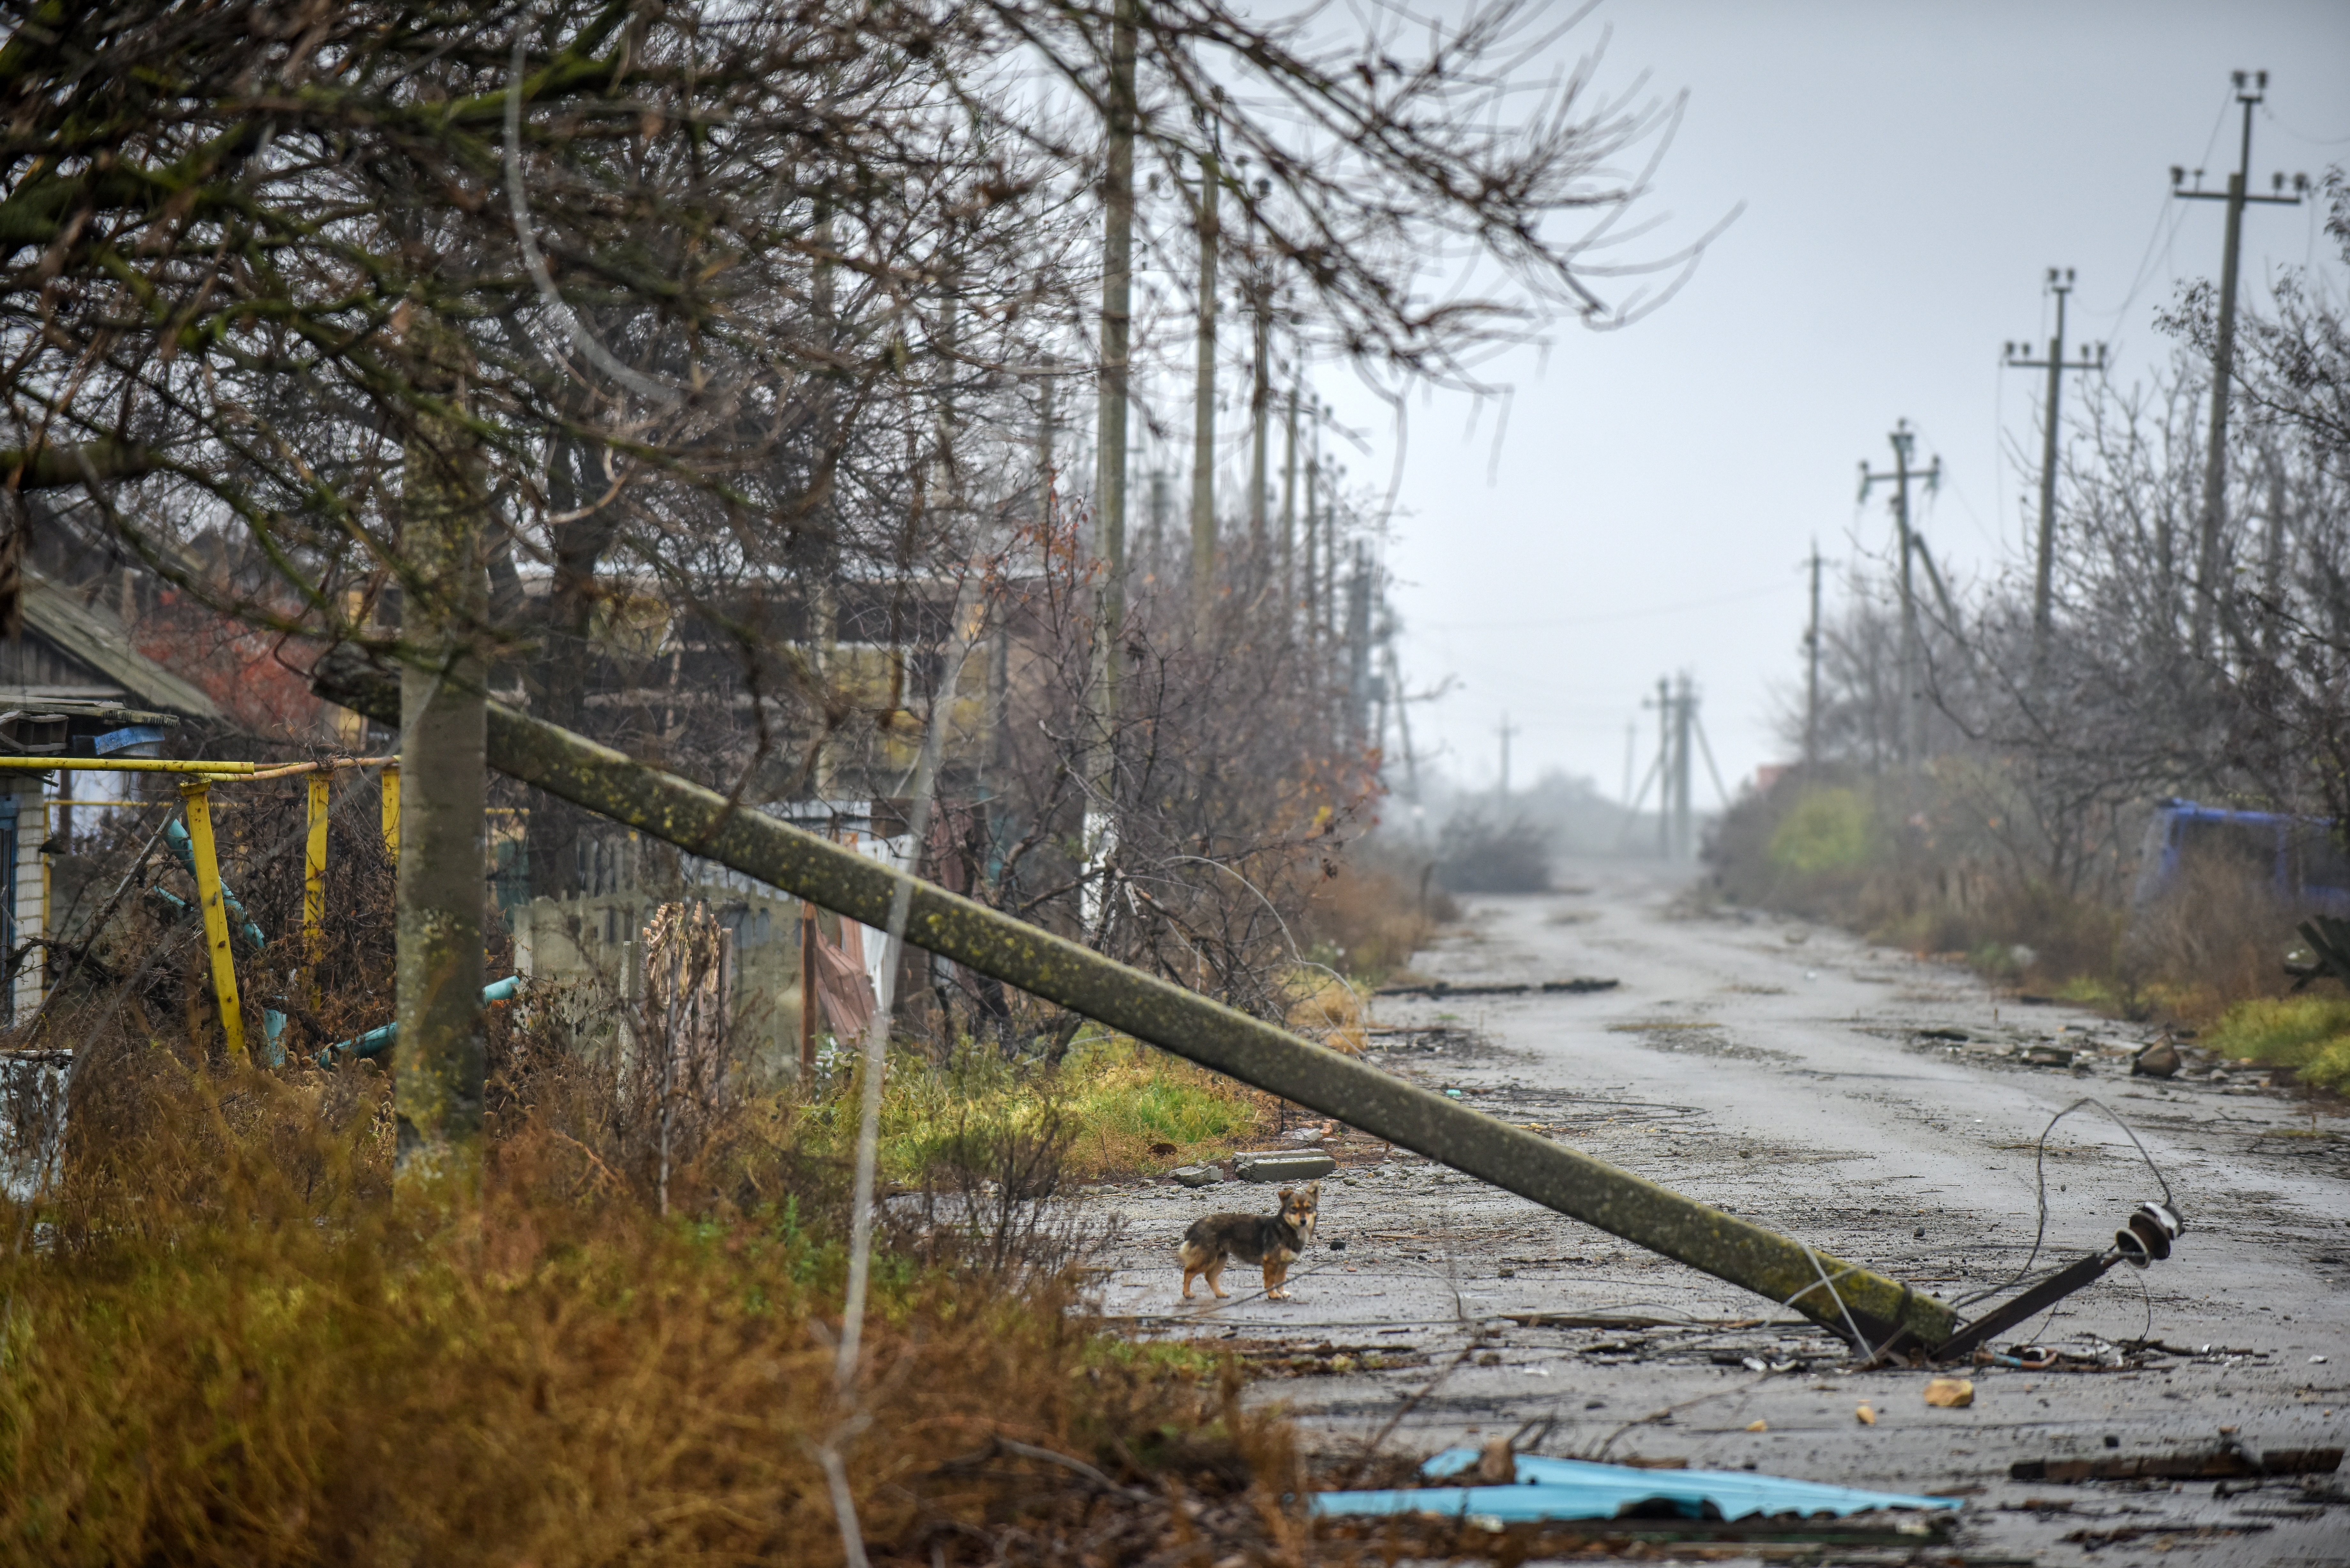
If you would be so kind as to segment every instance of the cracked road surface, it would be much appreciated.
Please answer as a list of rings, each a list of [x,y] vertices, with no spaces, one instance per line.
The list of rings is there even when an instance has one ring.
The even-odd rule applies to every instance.
[[[1416,966],[1457,986],[1612,976],[1619,987],[1594,994],[1379,999],[1372,1059],[1442,1092],[1955,1302],[2015,1276],[2034,1242],[2036,1144],[2058,1110],[2092,1096],[2124,1116],[2168,1181],[2189,1227],[2171,1259],[2142,1272],[2124,1266],[2040,1322],[1998,1338],[2064,1353],[2052,1367],[1975,1366],[1970,1407],[1928,1407],[1923,1370],[1851,1371],[1844,1345],[1763,1300],[1357,1133],[1335,1139],[1315,1251],[1292,1272],[1292,1300],[1263,1300],[1253,1271],[1228,1272],[1229,1302],[1178,1301],[1174,1243],[1192,1217],[1221,1209],[1271,1210],[1271,1189],[1243,1183],[1191,1190],[1166,1182],[1097,1189],[1126,1223],[1101,1305],[1141,1331],[1227,1344],[1282,1373],[1253,1383],[1252,1398],[1285,1407],[1320,1452],[1354,1452],[1402,1411],[1381,1451],[1415,1456],[1533,1427],[1544,1454],[1745,1468],[1837,1484],[1966,1496],[1958,1543],[1966,1555],[2067,1563],[2155,1551],[2193,1563],[2350,1563],[2350,1479],[2057,1483],[2010,1480],[2012,1462],[2166,1455],[2236,1442],[2251,1452],[2341,1445],[2350,1420],[2350,1123],[2245,1074],[2158,1082],[2127,1075],[2142,1031],[2057,1005],[2022,1005],[1963,971],[1782,918],[1682,912],[1668,874],[1631,864],[1574,867],[1556,894],[1478,898]],[[2095,1249],[2160,1185],[2120,1127],[2085,1108],[2048,1136],[2045,1265]]]

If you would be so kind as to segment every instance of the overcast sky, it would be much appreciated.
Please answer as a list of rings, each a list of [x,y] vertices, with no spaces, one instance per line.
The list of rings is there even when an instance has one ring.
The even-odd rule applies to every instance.
[[[1732,788],[1759,763],[1783,758],[1773,706],[1797,681],[1810,541],[1846,568],[1887,542],[1883,492],[1865,513],[1856,504],[1857,461],[1885,465],[1893,421],[1906,416],[1947,478],[1921,528],[1963,576],[1991,572],[2023,536],[2025,476],[2003,462],[1999,434],[2031,444],[2041,378],[1999,368],[2004,341],[2048,333],[2047,266],[2076,268],[2073,331],[2113,344],[2116,379],[2143,375],[2169,351],[2151,319],[2182,280],[2218,274],[2224,204],[2172,201],[2168,169],[2203,166],[2219,186],[2234,160],[2230,68],[2272,72],[2254,132],[2254,177],[2350,162],[2350,6],[2341,0],[1918,5],[1609,0],[1577,40],[1612,29],[1603,79],[1622,85],[1645,69],[1660,93],[1689,89],[1688,117],[1658,182],[1673,233],[1692,236],[1741,202],[1746,208],[1679,297],[1644,323],[1611,335],[1560,327],[1543,363],[1529,355],[1504,370],[1516,393],[1497,462],[1490,411],[1472,435],[1465,400],[1415,400],[1391,565],[1407,680],[1417,689],[1453,676],[1452,693],[1413,711],[1414,741],[1463,783],[1491,786],[1503,711],[1514,726],[1513,779],[1560,767],[1621,791],[1627,726],[1659,674],[1687,670],[1703,692],[1703,722]],[[2248,212],[2244,274],[2251,304],[2278,268],[2326,260],[2317,204]],[[1377,406],[1331,373],[1322,382],[1347,415],[1369,425]],[[1642,723],[1638,766],[1651,757],[1653,724]]]

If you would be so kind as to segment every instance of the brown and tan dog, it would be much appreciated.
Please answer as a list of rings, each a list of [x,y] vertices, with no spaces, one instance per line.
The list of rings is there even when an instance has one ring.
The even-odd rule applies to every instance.
[[[1290,1263],[1305,1251],[1312,1240],[1318,1210],[1318,1181],[1302,1189],[1281,1189],[1277,1214],[1270,1216],[1222,1213],[1201,1217],[1188,1229],[1178,1251],[1183,1272],[1182,1295],[1189,1299],[1194,1278],[1204,1276],[1215,1298],[1227,1297],[1219,1282],[1228,1259],[1263,1267],[1266,1297],[1283,1300],[1288,1293],[1282,1288]]]

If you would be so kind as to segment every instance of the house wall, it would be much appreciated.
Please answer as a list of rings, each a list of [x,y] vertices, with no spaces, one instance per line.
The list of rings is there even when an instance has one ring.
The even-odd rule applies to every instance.
[[[17,805],[14,885],[8,889],[14,919],[13,945],[26,953],[9,989],[11,1019],[21,1022],[38,1007],[44,994],[47,968],[45,950],[26,945],[47,936],[48,860],[39,848],[48,838],[48,810],[39,774],[11,769],[0,783]]]

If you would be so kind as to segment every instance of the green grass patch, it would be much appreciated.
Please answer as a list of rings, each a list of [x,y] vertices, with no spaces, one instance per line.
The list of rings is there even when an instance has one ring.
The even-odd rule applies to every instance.
[[[1115,1173],[1154,1172],[1219,1158],[1272,1127],[1273,1100],[1239,1083],[1153,1048],[1112,1037],[1077,1044],[1059,1065],[1011,1064],[984,1048],[967,1048],[944,1068],[911,1059],[890,1072],[883,1096],[879,1162],[885,1176],[910,1183],[972,1146],[1014,1133],[1041,1136],[1056,1125],[1066,1144],[1062,1168],[1070,1179],[1089,1179]],[[846,1154],[854,1127],[858,1098],[852,1082],[831,1106],[827,1140]]]
[[[2225,1055],[2294,1068],[2302,1081],[2336,1091],[2350,1085],[2350,1001],[2320,997],[2300,996],[2280,999],[2258,999],[2241,1003],[2231,1009],[2200,1043]]]

